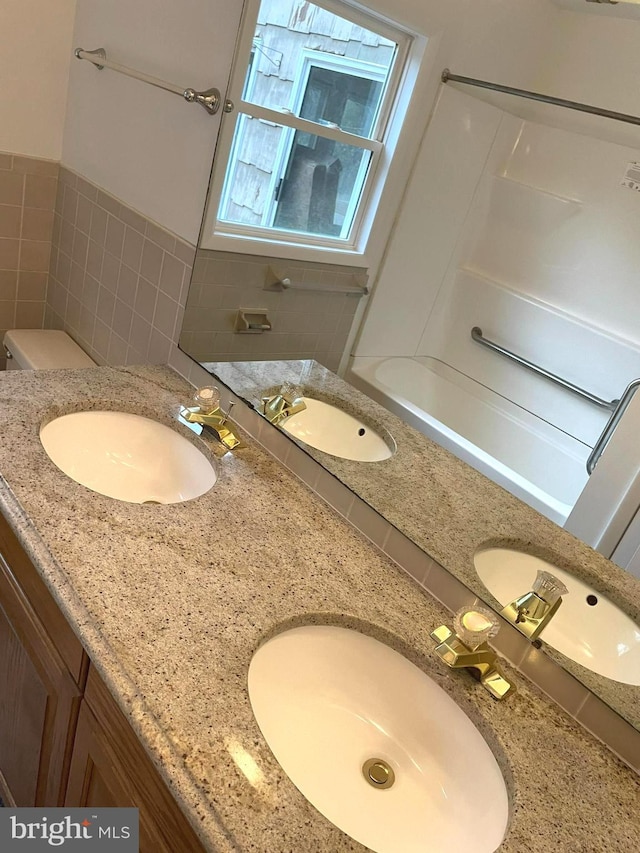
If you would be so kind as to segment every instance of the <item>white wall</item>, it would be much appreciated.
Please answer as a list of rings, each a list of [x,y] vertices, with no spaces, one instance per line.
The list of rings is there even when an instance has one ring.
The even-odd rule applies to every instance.
[[[107,69],[99,71],[86,61],[72,61],[62,163],[81,174],[156,222],[194,244],[197,240],[216,138],[222,113],[212,118],[202,107]],[[181,86],[203,89],[215,86],[225,94],[242,4],[223,0],[187,0],[177,3],[142,0],[78,0],[74,45],[89,50],[104,46],[110,59]]]
[[[71,47],[75,0],[2,0],[0,9],[0,151],[57,160],[61,155],[63,130]]]

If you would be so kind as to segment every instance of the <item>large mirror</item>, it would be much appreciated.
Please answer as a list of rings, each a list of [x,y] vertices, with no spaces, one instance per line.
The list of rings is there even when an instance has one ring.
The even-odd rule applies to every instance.
[[[294,405],[300,393],[357,419],[360,452],[371,436],[373,442],[356,458],[339,445],[310,446],[309,430],[291,438],[496,610],[502,595],[444,543],[453,536],[476,536],[475,545],[519,544],[588,583],[584,598],[606,594],[619,608],[608,631],[618,631],[617,617],[639,618],[640,493],[639,460],[632,456],[640,402],[633,397],[591,477],[586,464],[627,386],[640,376],[640,299],[638,295],[640,196],[640,130],[627,120],[618,121],[454,82],[437,84],[441,69],[425,72],[434,90],[427,130],[412,118],[416,157],[392,216],[386,211],[385,241],[367,255],[322,261],[322,252],[305,250],[304,243],[336,245],[368,216],[357,203],[376,194],[367,181],[377,149],[369,140],[378,121],[394,111],[382,98],[402,77],[392,60],[409,53],[385,23],[378,32],[363,25],[300,0],[263,0],[258,17],[240,39],[242,89],[236,92],[236,113],[226,118],[216,157],[229,161],[227,176],[215,169],[180,338],[180,348],[263,414],[263,399],[284,392]],[[449,509],[456,523],[434,505],[433,444],[447,449],[495,483],[484,490],[462,467],[443,470],[456,479],[441,494],[474,488],[503,513],[503,524],[462,502]],[[549,653],[640,729],[640,665],[604,676],[550,648]],[[569,1],[546,5],[548,16],[562,15],[566,42],[554,45],[561,58],[565,49],[579,66],[594,31],[568,25],[584,18]],[[626,569],[596,558],[558,528],[564,527]],[[627,620],[618,646],[640,646],[640,630]],[[546,63],[545,90],[553,94],[564,64]],[[281,400],[265,413],[287,431],[296,418],[282,418]],[[594,102],[574,70],[575,100]],[[268,236],[289,229],[289,246],[269,245]],[[640,32],[640,20],[632,15],[625,23]],[[446,531],[438,540],[433,534],[435,523]],[[541,514],[534,517],[512,495]],[[345,126],[357,140],[341,138]],[[247,244],[252,228],[260,239]]]

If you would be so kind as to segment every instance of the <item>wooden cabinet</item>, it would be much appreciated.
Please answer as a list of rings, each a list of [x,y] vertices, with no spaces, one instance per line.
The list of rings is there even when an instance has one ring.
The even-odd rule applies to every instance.
[[[121,711],[93,667],[58,606],[4,518],[0,514],[0,796],[8,806],[50,806],[137,807],[140,812],[140,853],[203,853],[203,847]]]
[[[81,709],[71,767],[66,802],[66,806],[133,806],[139,808],[140,822],[140,853],[202,853],[203,847],[178,807],[127,721],[94,669],[91,668]]]
[[[72,747],[81,696],[82,665],[83,653],[79,643],[71,639],[56,618],[49,616],[54,612],[61,617],[49,593],[21,548],[4,520],[0,516],[0,795],[9,804],[20,806],[63,805]],[[75,678],[50,635],[57,625],[64,640],[65,651],[76,670]],[[39,587],[40,605],[36,610],[18,578],[27,578],[32,589]]]

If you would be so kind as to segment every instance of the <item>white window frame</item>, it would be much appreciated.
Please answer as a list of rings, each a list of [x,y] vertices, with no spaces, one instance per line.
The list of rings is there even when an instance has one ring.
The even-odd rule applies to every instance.
[[[385,147],[392,120],[402,122],[402,114],[398,118],[396,107],[399,102],[408,103],[407,91],[403,90],[402,81],[413,37],[402,29],[356,9],[339,0],[314,0],[316,4],[354,23],[375,31],[398,45],[395,60],[386,88],[396,96],[384,98],[369,139],[303,119],[295,114],[295,95],[305,90],[311,66],[327,63],[325,67],[336,67],[329,61],[345,59],[318,51],[304,50],[302,62],[307,62],[307,73],[294,88],[291,105],[282,111],[276,110],[245,101],[242,96],[247,76],[248,58],[252,47],[260,4],[260,0],[247,0],[228,97],[234,102],[236,116],[226,116],[218,142],[199,246],[207,249],[360,265],[366,262],[366,247],[374,218],[368,204],[369,197],[379,197],[390,166],[393,152]],[[352,200],[352,206],[358,206],[350,228],[351,238],[347,239],[277,230],[269,227],[241,225],[218,220],[228,164],[231,160],[237,122],[246,121],[246,116],[287,127],[291,139],[296,130],[348,144],[372,152],[366,168],[369,173],[360,196]],[[346,59],[345,66],[368,71],[361,76],[369,77],[378,66],[372,63]],[[316,54],[316,60],[309,62],[309,54]],[[275,178],[270,191],[275,190]]]
[[[323,68],[333,71],[339,71],[370,80],[384,82],[386,75],[386,68],[376,64],[306,48],[302,52],[295,76],[296,83],[292,90],[288,107],[295,116],[299,114],[313,68]],[[282,177],[292,151],[295,129],[288,127],[282,135],[274,160],[274,168],[269,191],[269,202],[263,216],[263,225],[270,229],[270,233],[276,233],[273,224],[277,207],[275,192],[277,183]],[[355,227],[355,218],[352,223],[353,213],[360,200],[359,196],[352,194],[350,206],[345,217],[346,226],[341,229],[340,240],[344,242]],[[370,168],[370,164],[363,160],[358,175],[357,182],[363,177],[362,173]],[[376,115],[374,126],[378,119]]]

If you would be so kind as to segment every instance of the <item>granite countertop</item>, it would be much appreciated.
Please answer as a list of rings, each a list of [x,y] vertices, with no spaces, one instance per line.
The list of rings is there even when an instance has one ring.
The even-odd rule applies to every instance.
[[[372,466],[336,457],[297,442],[322,465],[494,609],[498,611],[503,607],[480,581],[472,561],[476,550],[486,547],[509,547],[537,556],[565,569],[617,604],[630,617],[640,623],[640,581],[481,474],[315,361],[218,362],[204,365],[259,410],[261,397],[276,392],[285,380],[301,386],[308,395],[336,405],[394,440],[398,451],[390,458]],[[592,672],[545,643],[541,641],[547,653],[640,731],[640,686],[622,684]]]
[[[264,639],[288,626],[311,623],[353,626],[387,642],[427,672],[459,703],[487,739],[505,775],[511,799],[511,821],[501,849],[504,853],[632,850],[637,846],[639,777],[519,675],[516,695],[497,703],[467,673],[453,674],[433,654],[429,631],[450,618],[442,608],[254,442],[231,455],[208,443],[206,452],[217,458],[219,479],[212,491],[194,501],[166,506],[129,505],[93,493],[63,476],[47,457],[37,437],[41,424],[60,414],[89,408],[133,411],[172,425],[202,447],[203,443],[175,421],[180,403],[191,397],[189,385],[165,368],[99,368],[74,371],[0,374],[0,506],[139,737],[209,850],[323,853],[364,850],[315,811],[285,776],[262,738],[252,713],[246,689],[247,671],[252,654]],[[249,753],[260,771],[251,783],[232,758],[239,748]]]

